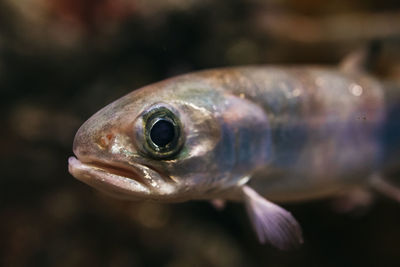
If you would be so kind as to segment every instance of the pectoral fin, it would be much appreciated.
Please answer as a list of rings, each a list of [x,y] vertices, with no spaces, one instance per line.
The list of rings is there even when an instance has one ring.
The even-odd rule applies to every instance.
[[[301,228],[297,221],[291,214],[291,213],[264,198],[248,186],[243,186],[242,188],[247,211],[249,215],[254,228],[261,243],[268,243],[282,250],[293,248],[298,246],[303,242]]]

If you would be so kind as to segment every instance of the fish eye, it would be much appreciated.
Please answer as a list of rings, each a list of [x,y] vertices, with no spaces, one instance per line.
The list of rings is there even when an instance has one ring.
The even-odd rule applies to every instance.
[[[150,138],[153,143],[157,146],[160,147],[164,147],[173,141],[173,140],[175,136],[176,135],[174,126],[172,122],[166,119],[158,119],[152,126],[150,130]]]
[[[144,147],[147,153],[151,156],[155,158],[169,158],[176,154],[180,150],[182,143],[181,128],[181,124],[179,118],[169,109],[165,107],[157,107],[147,112],[143,117],[145,142]]]

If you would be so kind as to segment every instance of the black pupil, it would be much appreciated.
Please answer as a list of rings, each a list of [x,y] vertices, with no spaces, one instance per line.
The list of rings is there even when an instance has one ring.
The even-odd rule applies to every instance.
[[[170,122],[166,120],[158,120],[152,127],[150,133],[150,137],[153,143],[159,147],[164,147],[168,144],[173,141],[175,133],[174,132],[174,125]]]

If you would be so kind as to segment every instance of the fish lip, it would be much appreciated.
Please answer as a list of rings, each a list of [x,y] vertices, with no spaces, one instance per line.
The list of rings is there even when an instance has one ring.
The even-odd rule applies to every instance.
[[[77,159],[83,165],[96,169],[100,169],[114,175],[116,175],[134,180],[143,184],[146,182],[142,180],[139,173],[134,170],[139,167],[138,165],[140,164],[134,164],[136,165],[131,164],[129,169],[126,167],[122,165],[118,165],[118,166],[103,162],[100,161],[90,160],[85,161]]]
[[[135,194],[145,194],[147,195],[151,193],[149,186],[141,179],[140,175],[133,170],[128,170],[127,168],[120,167],[116,167],[106,163],[95,161],[82,161],[73,156],[68,158],[69,168],[69,172],[77,179],[99,190],[121,198],[129,198],[127,199],[135,198]]]
[[[68,161],[69,161],[69,165],[76,168],[77,167],[83,169],[88,168],[100,170],[105,171],[111,174],[116,175],[138,181],[140,177],[135,171],[121,166],[114,166],[110,164],[99,161],[85,160],[86,161],[81,160],[78,158],[74,157],[70,157]]]

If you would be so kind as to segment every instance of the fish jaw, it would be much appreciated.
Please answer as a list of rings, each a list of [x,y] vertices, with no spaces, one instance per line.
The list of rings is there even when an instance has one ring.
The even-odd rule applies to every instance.
[[[69,165],[69,171],[74,177],[83,182],[99,190],[117,197],[120,198],[132,198],[132,192],[135,192],[139,194],[149,194],[150,190],[142,184],[131,178],[125,177],[121,175],[111,173],[104,168],[91,164],[84,163],[74,157],[70,157],[68,161]]]
[[[71,157],[68,159],[69,167],[69,171],[74,177],[98,190],[117,198],[131,200],[140,200],[144,199],[151,200],[168,200],[174,193],[176,186],[172,183],[165,181],[165,177],[163,177],[155,171],[143,165],[138,164],[132,165],[130,169],[126,168],[121,168],[96,162],[83,162],[75,157]]]

